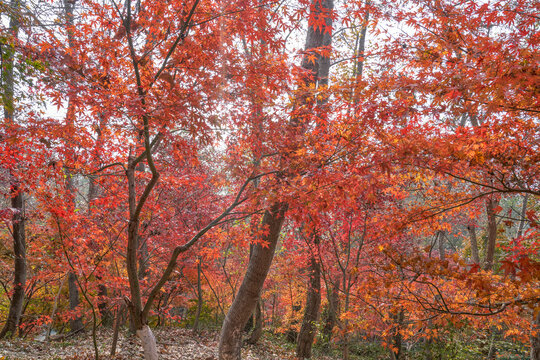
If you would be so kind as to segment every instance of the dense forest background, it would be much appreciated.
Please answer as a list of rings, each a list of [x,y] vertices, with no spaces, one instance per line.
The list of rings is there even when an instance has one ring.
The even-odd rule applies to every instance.
[[[158,359],[160,327],[221,330],[216,344],[219,360],[240,359],[242,346],[271,338],[290,342],[298,359],[326,353],[341,359],[540,359],[540,4],[534,1],[366,0],[231,0],[62,0],[0,0],[1,104],[4,112],[0,129],[0,300],[1,338],[55,341],[92,334],[95,359],[115,353],[119,333],[136,334],[146,359]],[[111,336],[107,350],[99,343],[104,331]]]

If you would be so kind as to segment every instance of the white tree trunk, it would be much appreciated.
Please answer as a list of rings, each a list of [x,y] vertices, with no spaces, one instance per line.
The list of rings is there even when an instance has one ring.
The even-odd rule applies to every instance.
[[[145,360],[158,360],[158,356],[157,349],[156,340],[149,326],[145,324],[142,329],[136,331],[137,335],[141,341],[143,347]]]

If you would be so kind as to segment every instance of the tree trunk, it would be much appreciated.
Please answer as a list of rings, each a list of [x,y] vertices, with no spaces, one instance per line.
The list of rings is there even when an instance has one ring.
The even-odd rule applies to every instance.
[[[26,281],[26,269],[25,206],[24,195],[18,179],[10,168],[10,186],[11,206],[14,211],[12,219],[13,227],[12,231],[14,259],[14,271],[13,292],[10,303],[7,320],[4,326],[0,332],[0,338],[11,337],[15,334],[19,326],[24,302]],[[14,110],[15,106],[14,87],[14,50],[8,46],[4,53],[1,54],[3,58],[2,79],[4,86],[2,90],[2,101],[4,105],[4,112],[5,122],[10,125],[14,125]],[[18,37],[19,21],[15,14],[11,16],[9,26],[15,39]],[[10,4],[13,9],[19,8],[20,4],[19,0],[12,0]]]
[[[263,318],[262,307],[261,303],[262,303],[261,299],[259,299],[256,305],[254,317],[254,324],[253,329],[249,338],[247,342],[250,344],[256,344],[260,339],[262,335],[263,325]]]
[[[287,205],[280,203],[276,203],[270,209],[265,212],[262,222],[263,228],[268,228],[268,233],[262,238],[266,245],[256,244],[253,248],[253,253],[250,259],[247,270],[242,283],[227,314],[223,324],[220,336],[219,349],[219,359],[224,360],[239,360],[241,357],[242,331],[257,302],[272,261],[284,218]]]
[[[441,260],[445,260],[445,232],[443,231],[438,231],[438,240],[439,252],[439,256]]]
[[[74,26],[74,16],[73,14],[76,0],[63,0],[63,10],[66,23],[69,48],[73,47],[73,33],[71,28]],[[75,313],[80,303],[76,274],[71,270],[68,275],[68,282],[69,304],[70,310]],[[68,167],[64,168],[65,174],[65,184],[68,194],[70,197],[70,210],[73,212],[76,206],[75,201],[76,194],[71,173]],[[73,94],[68,97],[68,105],[66,115],[66,126],[69,132],[73,131],[75,114]],[[78,314],[70,320],[70,328],[72,332],[77,332],[83,329],[82,319]],[[64,161],[69,165],[74,160],[73,155],[69,150]],[[71,148],[69,143],[66,140],[64,144],[67,150]]]
[[[148,272],[149,257],[148,244],[147,245],[148,239],[148,235],[142,242],[139,246],[139,251],[138,249],[139,257],[138,255],[139,263],[139,273],[138,275],[140,280],[142,280],[147,276]]]
[[[337,323],[337,321],[339,314],[339,297],[340,279],[338,278],[332,289],[329,289],[327,297],[328,299],[328,310],[325,322],[325,325],[322,331],[324,335],[327,342],[330,342],[332,336],[332,332]]]
[[[520,220],[518,230],[516,237],[519,238],[523,235],[524,227],[525,227],[526,217],[527,206],[528,202],[529,194],[525,194],[523,198],[523,200],[522,207],[520,215]]]
[[[100,314],[101,322],[102,326],[111,326],[113,322],[113,314],[109,308],[107,299],[108,297],[108,291],[106,286],[102,283],[98,285],[98,310]],[[97,281],[101,281],[101,278],[96,277]]]
[[[317,248],[320,240],[314,228],[312,228],[313,233],[308,235],[313,239],[314,250],[311,254],[309,270],[310,275],[304,315],[302,323],[297,339],[297,343],[296,354],[300,359],[311,358],[311,354],[312,346],[316,331],[316,321],[318,320],[321,300],[321,269],[317,257]],[[310,26],[308,32],[306,44],[306,48],[317,47],[330,47],[332,39],[332,31],[318,31]],[[329,56],[319,56],[318,66],[315,73],[316,77],[316,87],[327,86],[328,82],[330,67],[330,60]],[[321,1],[320,6],[322,6],[316,10],[322,13],[333,10],[333,0],[328,1]],[[327,101],[327,97],[325,96],[317,101],[318,109],[323,117],[327,115],[322,110]],[[325,25],[326,29],[331,29],[332,25],[332,19],[329,14],[325,14]],[[365,31],[362,38],[365,40]]]
[[[111,347],[110,356],[113,357],[115,356],[119,332],[120,327],[124,321],[124,318],[125,308],[124,304],[121,304],[118,309],[116,315],[113,328],[113,334]]]
[[[26,254],[25,231],[24,196],[16,182],[11,185],[11,194],[12,198],[11,203],[12,208],[16,211],[13,217],[13,238],[14,260],[14,270],[13,293],[10,304],[7,320],[0,334],[0,338],[10,337],[14,336],[19,326],[24,301],[26,280]]]
[[[128,197],[130,218],[128,225],[128,242],[126,258],[126,265],[128,276],[130,292],[130,298],[128,305],[132,327],[136,332],[142,343],[144,354],[146,360],[152,360],[157,359],[157,347],[155,338],[151,330],[147,324],[147,320],[144,316],[143,312],[142,299],[138,275],[137,262],[140,215],[140,210],[146,198],[142,199],[137,204],[137,198],[135,186],[135,166],[134,159],[131,155],[128,160],[128,167],[126,171],[126,175],[128,179]],[[157,181],[158,177],[157,173],[153,173],[152,178],[146,189],[152,189]],[[151,149],[147,146],[149,153]],[[147,196],[151,192],[147,191]]]
[[[479,255],[477,238],[475,225],[471,224],[467,226],[467,227],[470,237],[470,243],[472,255],[473,262],[476,264],[480,264],[480,259]]]
[[[145,360],[157,360],[158,358],[156,340],[153,333],[148,325],[144,325],[141,329],[137,330],[137,335],[141,341],[144,352]]]
[[[311,255],[309,268],[310,274],[305,310],[302,325],[298,335],[296,353],[298,358],[302,359],[311,358],[311,353],[313,341],[316,333],[316,323],[318,319],[321,299],[320,289],[321,291],[321,271],[316,252],[316,248],[319,243],[318,235],[313,235],[314,250]]]
[[[288,204],[279,202],[273,204],[270,209],[265,212],[262,223],[262,227],[268,227],[268,234],[263,237],[267,246],[256,245],[241,286],[225,319],[221,330],[219,348],[219,360],[241,360],[242,331],[258,300],[263,285],[271,264]],[[320,27],[316,24],[309,24],[305,48],[307,52],[322,47],[331,35],[331,12],[333,8],[333,0],[314,0],[311,9],[310,19],[324,16],[326,20],[326,27]],[[308,53],[302,60],[302,68],[307,71],[304,80],[305,85],[315,85],[320,78],[326,78],[329,76],[320,76],[329,66],[321,66],[321,61],[330,61],[317,54],[315,62]],[[301,133],[300,116],[297,114],[291,118],[290,127],[297,130]],[[298,104],[302,106],[306,105],[309,93],[296,99]]]
[[[80,303],[79,294],[76,275],[70,270],[68,277],[68,282],[69,302],[70,310],[76,313],[78,307]],[[83,325],[82,318],[79,314],[75,314],[70,321],[70,328],[72,332],[78,332],[83,329]]]
[[[488,222],[488,228],[487,226],[488,233],[486,251],[484,269],[489,271],[493,269],[494,256],[497,234],[497,228],[495,208],[498,206],[498,200],[491,198],[486,201],[486,211]]]
[[[77,276],[73,271],[69,271],[68,278],[69,308],[74,315],[70,320],[70,328],[72,332],[80,332],[83,328],[82,317],[77,314],[77,308],[80,304],[78,284],[77,283]],[[76,193],[73,183],[72,173],[70,172],[68,168],[64,168],[65,174],[65,184],[69,199],[69,209],[72,214],[75,210],[76,205],[75,201]],[[73,113],[73,103],[70,99],[68,106],[68,114]],[[68,121],[68,125],[70,122],[70,115],[67,115]]]
[[[193,327],[193,331],[198,334],[199,328],[199,321],[203,303],[202,289],[201,284],[201,257],[198,258],[197,267],[197,308],[194,321]]]
[[[530,360],[540,360],[540,306],[537,306],[534,312],[533,310],[532,323],[532,331],[533,333],[531,337],[531,349]]]
[[[100,282],[102,282],[98,284],[98,309],[100,314],[101,322],[102,326],[110,326],[113,322],[114,317],[108,305],[108,290],[106,285],[102,281],[102,277],[96,274],[96,279]],[[94,176],[89,176],[89,185],[87,198],[88,202],[88,213],[92,213],[92,203],[98,196],[98,190],[96,185]],[[101,129],[98,132],[98,144],[101,140]]]
[[[391,351],[394,360],[401,360],[403,338],[400,331],[403,326],[404,320],[404,314],[405,316],[403,309],[399,313],[393,316],[396,322],[396,327],[395,332],[392,338],[393,344],[393,348]]]

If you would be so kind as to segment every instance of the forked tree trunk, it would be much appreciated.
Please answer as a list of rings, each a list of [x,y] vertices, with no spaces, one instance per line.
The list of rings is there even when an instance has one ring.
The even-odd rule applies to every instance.
[[[146,200],[146,198],[137,202],[135,183],[135,165],[134,159],[131,155],[128,160],[128,167],[126,171],[126,175],[128,179],[128,197],[130,217],[128,225],[128,242],[126,260],[130,292],[130,300],[128,303],[128,307],[130,315],[131,325],[141,341],[146,360],[154,360],[158,358],[156,340],[151,330],[147,324],[147,320],[144,315],[143,310],[141,290],[138,276],[137,259],[139,241],[140,207],[140,202]],[[147,184],[147,188],[153,188],[159,176],[154,172],[151,181]]]
[[[242,283],[226,316],[221,330],[219,346],[219,360],[241,360],[242,330],[253,311],[258,300],[272,261],[288,204],[277,202],[272,205],[270,209],[265,212],[262,223],[263,228],[268,228],[268,233],[263,238],[267,246],[256,245],[249,261],[248,267]],[[309,24],[308,29],[305,48],[307,53],[312,52],[324,45],[325,39],[331,35],[331,28],[323,27],[319,28],[317,24]],[[304,81],[306,86],[316,85],[317,79],[320,73],[321,59],[320,55],[315,54],[316,60],[311,59],[311,54],[307,54],[302,61],[302,68],[307,72]],[[313,0],[310,18],[325,17],[331,23],[331,12],[333,8],[333,0]],[[299,134],[303,133],[300,123],[300,115],[297,114],[291,118],[290,127]],[[299,95],[297,103],[302,106],[307,105],[309,94]]]
[[[298,358],[302,359],[311,358],[311,353],[313,341],[316,333],[316,323],[318,319],[321,299],[321,278],[320,280],[321,270],[316,252],[316,248],[319,243],[319,237],[314,233],[313,238],[314,250],[311,255],[309,269],[310,275],[305,310],[302,325],[298,335],[296,353]]]
[[[265,212],[262,222],[262,227],[269,230],[263,238],[265,245],[255,244],[253,250],[244,279],[225,318],[220,335],[219,350],[219,360],[239,360],[241,356],[242,335],[244,326],[251,315],[259,298],[261,290],[270,267],[278,240],[287,206],[282,203],[275,203],[270,209]]]
[[[10,169],[10,186],[11,206],[14,211],[12,218],[12,222],[13,226],[12,230],[14,261],[14,269],[13,292],[10,303],[7,320],[4,326],[0,332],[0,338],[11,337],[15,334],[19,326],[23,308],[25,294],[26,278],[26,257],[24,195],[17,177],[13,174],[13,170]],[[3,58],[2,81],[4,85],[2,97],[2,101],[4,105],[4,117],[7,124],[14,125],[14,109],[15,105],[14,100],[14,51],[12,47],[8,46],[6,51],[2,54]],[[9,26],[15,39],[18,35],[19,23],[16,15],[12,15]],[[13,9],[18,9],[20,5],[20,0],[12,0],[10,4]]]
[[[254,324],[253,329],[249,338],[247,342],[250,344],[257,344],[257,343],[260,339],[262,335],[263,325],[263,324],[262,302],[260,298],[256,305],[254,317]]]

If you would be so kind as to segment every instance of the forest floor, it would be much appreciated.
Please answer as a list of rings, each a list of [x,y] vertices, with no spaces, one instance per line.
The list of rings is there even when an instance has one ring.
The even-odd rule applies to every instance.
[[[71,360],[94,359],[94,349],[91,334],[87,332],[67,339],[46,342],[24,339],[0,340],[0,360]],[[167,360],[217,360],[218,337],[219,333],[214,331],[203,331],[195,336],[191,330],[179,328],[168,328],[154,330],[157,340],[160,359]],[[129,360],[134,359],[143,359],[142,349],[136,337],[130,337],[125,333],[120,334],[115,357],[110,355],[110,349],[112,341],[112,331],[103,330],[98,332],[97,340],[101,359]],[[281,360],[294,359],[294,352],[282,344],[263,338],[258,345],[244,347],[242,353],[242,360]]]

